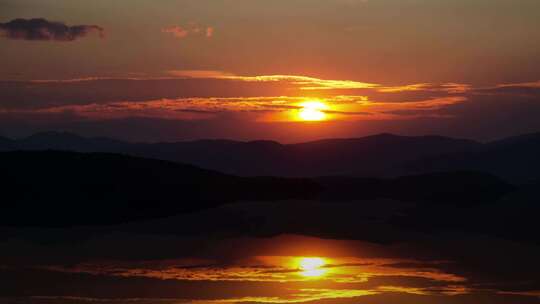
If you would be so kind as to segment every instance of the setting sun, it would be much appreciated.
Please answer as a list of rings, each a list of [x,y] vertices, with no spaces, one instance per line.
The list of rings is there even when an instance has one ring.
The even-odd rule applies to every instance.
[[[302,271],[300,274],[305,277],[318,277],[322,276],[326,273],[326,269],[322,268],[324,267],[326,263],[324,259],[323,258],[313,257],[304,257],[299,260],[299,267]]]
[[[308,101],[299,105],[303,108],[300,109],[299,116],[300,120],[307,121],[320,121],[325,120],[327,115],[324,111],[328,109],[328,107],[325,103],[318,101]]]

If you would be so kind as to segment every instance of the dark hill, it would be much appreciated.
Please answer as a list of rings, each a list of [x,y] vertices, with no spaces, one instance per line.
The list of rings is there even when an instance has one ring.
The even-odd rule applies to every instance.
[[[461,172],[441,172],[418,175],[406,176],[388,179],[367,178],[329,177],[315,179],[327,190],[320,196],[326,200],[376,199],[384,198],[407,202],[413,202],[428,206],[443,205],[448,205],[466,207],[492,203],[497,201],[506,195],[516,190],[517,188],[488,173],[460,171]]]
[[[16,148],[16,144],[15,141],[7,138],[3,137],[0,136],[0,151],[7,151],[12,150]]]
[[[2,210],[0,218],[3,224],[58,226],[77,224],[103,224],[167,216],[179,213],[203,209],[238,200],[262,200],[307,199],[315,197],[320,191],[318,184],[304,179],[256,178],[243,178],[165,161],[138,158],[121,155],[97,153],[85,154],[80,153],[47,151],[45,152],[10,152],[0,153],[0,183],[2,187]]]
[[[513,137],[494,142],[483,144],[472,141],[436,136],[411,137],[383,134],[353,139],[332,139],[296,144],[282,144],[271,141],[259,141],[245,142],[225,140],[203,140],[187,142],[165,143],[129,143],[106,138],[87,138],[67,133],[49,132],[18,140],[0,139],[0,151],[26,150],[31,151],[52,149],[81,152],[100,152],[117,153],[189,164],[199,167],[240,176],[316,177],[321,176],[390,177],[437,172],[460,171],[476,171],[489,173],[505,179],[513,183],[521,183],[540,180],[540,133]]]
[[[455,172],[403,177],[390,179],[332,177],[312,179],[265,177],[239,177],[166,161],[139,158],[117,154],[62,152],[48,151],[36,152],[0,152],[0,162],[2,193],[0,221],[3,225],[60,226],[111,224],[162,217],[209,208],[237,201],[251,201],[320,200],[329,202],[385,198],[435,206],[439,205],[470,206],[494,202],[513,190],[512,186],[488,174],[469,172]]]
[[[74,134],[63,132],[46,132],[42,133],[38,133],[23,139],[16,141],[17,148],[20,150],[57,150],[83,152],[119,152],[123,150],[127,150],[131,144],[107,138],[87,138]]]

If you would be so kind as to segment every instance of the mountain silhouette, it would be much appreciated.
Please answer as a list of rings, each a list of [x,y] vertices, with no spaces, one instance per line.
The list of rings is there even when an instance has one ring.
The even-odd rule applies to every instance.
[[[158,159],[194,165],[198,167],[240,176],[314,177],[327,176],[386,177],[454,171],[478,171],[492,174],[514,183],[534,182],[540,178],[540,160],[537,156],[540,152],[540,133],[518,136],[487,143],[479,143],[474,141],[437,136],[422,136],[416,137],[385,134],[349,139],[331,139],[295,144],[282,144],[271,141],[256,141],[246,142],[226,140],[204,140],[168,143],[130,143],[107,138],[87,138],[68,133],[49,132],[37,134],[20,140],[0,139],[0,151],[29,150],[57,150],[81,152],[101,152],[118,153],[140,157]]]
[[[15,141],[12,140],[8,138],[2,137],[0,135],[0,151],[6,151],[16,149]]]
[[[383,134],[353,139],[332,139],[296,144],[282,144],[271,141],[258,141],[244,142],[225,140],[203,140],[187,142],[145,144],[141,143],[129,143],[103,138],[85,138],[67,133],[49,132],[14,141],[14,145],[3,146],[0,142],[0,150],[64,150],[80,152],[111,152],[191,164],[199,167],[242,176],[271,176],[304,177],[343,175],[370,177],[396,176],[403,174],[402,164],[429,156],[472,150],[481,145],[473,141],[434,136],[411,137]]]
[[[412,162],[407,165],[409,172],[423,173],[427,172],[453,170],[468,170],[488,172],[515,183],[530,183],[538,181],[540,177],[540,157],[540,133],[531,134],[512,137],[482,145],[471,150],[428,157]]]
[[[451,205],[467,207],[494,202],[514,190],[513,186],[489,174],[470,172],[453,172],[403,177],[391,179],[332,177],[316,178],[240,177],[167,161],[134,157],[118,154],[45,151],[0,152],[0,182],[3,188],[0,217],[2,225],[33,226],[60,226],[112,224],[163,217],[210,208],[239,201],[263,201],[316,200],[329,202],[365,200],[383,198],[432,206]]]

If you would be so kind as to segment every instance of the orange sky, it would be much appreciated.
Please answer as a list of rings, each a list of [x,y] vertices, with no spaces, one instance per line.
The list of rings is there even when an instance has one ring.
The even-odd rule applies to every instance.
[[[91,1],[3,0],[0,6],[0,134],[17,137],[41,131],[62,130],[93,136],[111,136],[131,140],[154,141],[204,138],[267,139],[291,142],[330,137],[354,137],[383,132],[413,135],[436,134],[488,140],[539,129],[540,61],[540,2],[533,0],[508,1],[504,0],[303,0],[281,1],[245,0],[174,0],[157,3],[145,0]],[[325,105],[323,111],[311,113],[324,122],[302,124],[303,104],[315,101]],[[500,126],[496,131],[489,128],[494,124]]]

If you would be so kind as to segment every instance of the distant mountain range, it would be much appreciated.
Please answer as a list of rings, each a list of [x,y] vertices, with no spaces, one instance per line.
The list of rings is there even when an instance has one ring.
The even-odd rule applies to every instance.
[[[314,177],[323,176],[390,177],[412,174],[446,171],[480,171],[493,174],[512,182],[521,183],[538,180],[540,176],[540,133],[514,137],[490,143],[480,143],[475,141],[437,136],[425,136],[413,137],[384,134],[352,139],[332,139],[296,144],[282,144],[271,141],[257,141],[245,142],[225,140],[205,140],[169,143],[129,143],[106,138],[86,138],[67,133],[50,132],[37,134],[26,138],[15,140],[0,138],[0,151],[29,150],[58,150],[82,152],[101,152],[118,153],[190,164],[207,169],[242,176]]]

